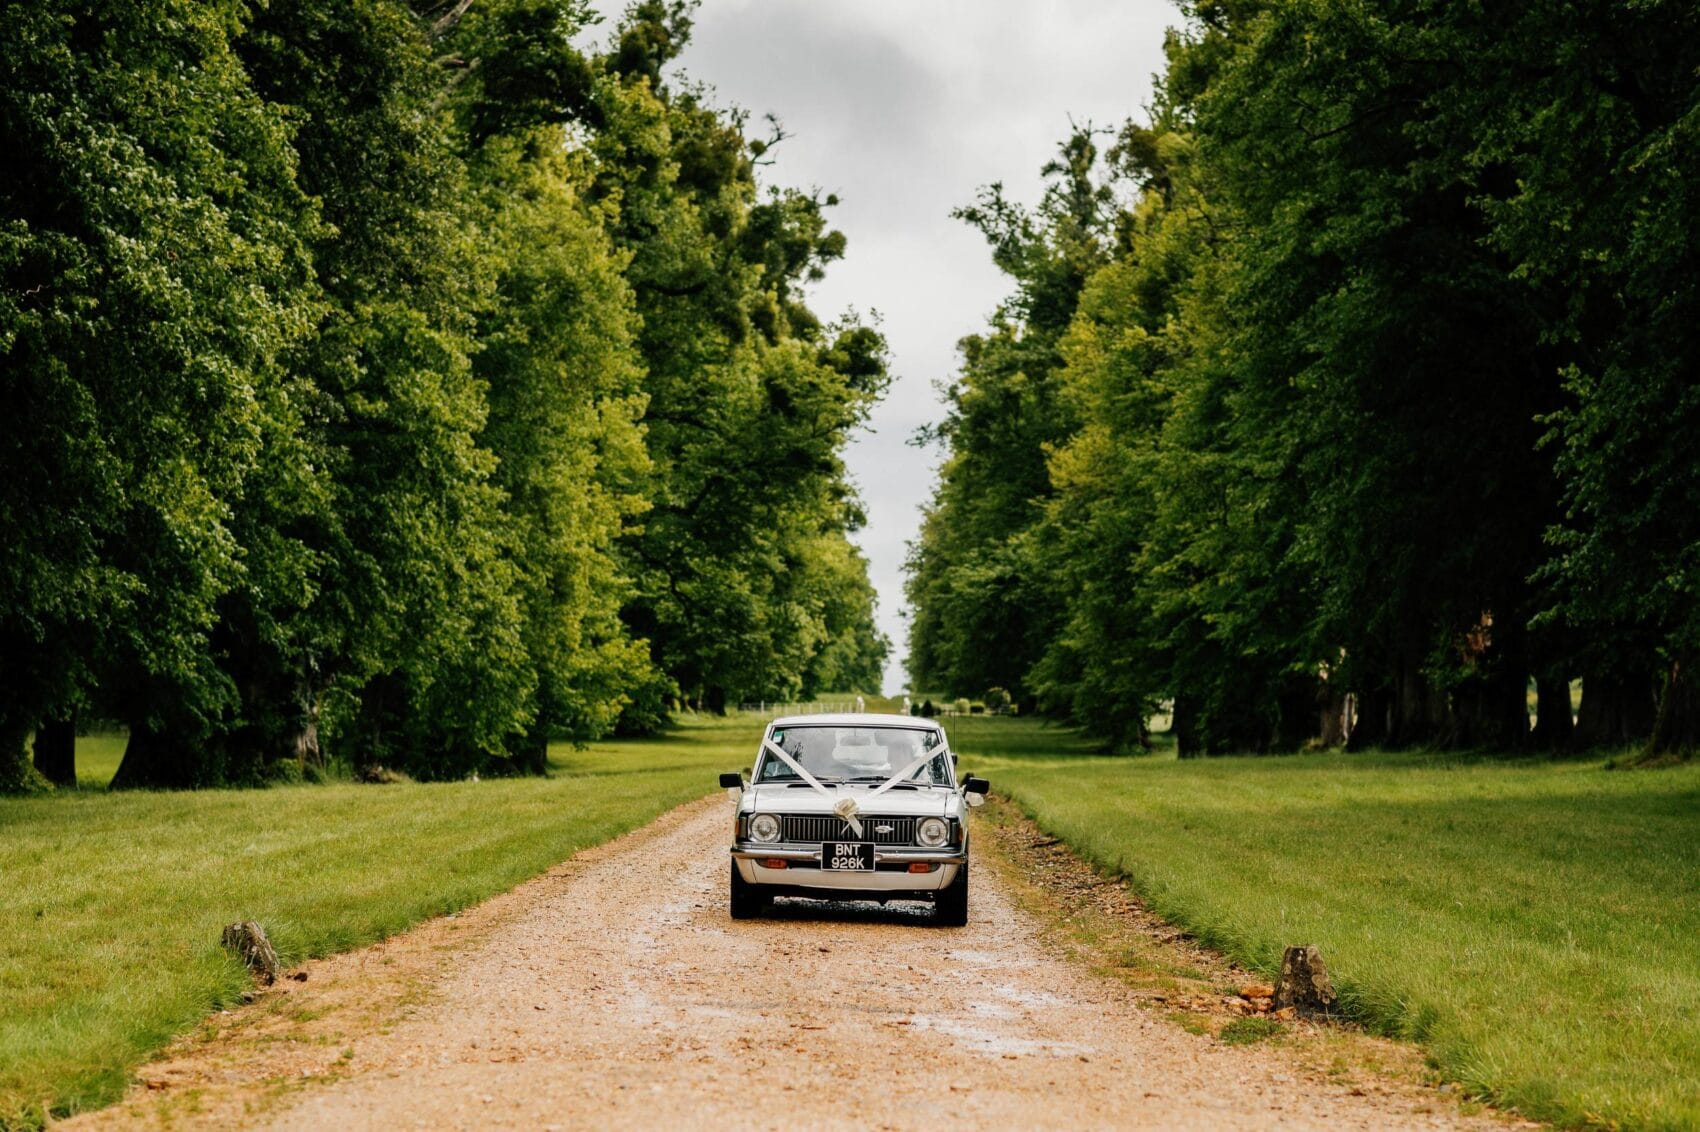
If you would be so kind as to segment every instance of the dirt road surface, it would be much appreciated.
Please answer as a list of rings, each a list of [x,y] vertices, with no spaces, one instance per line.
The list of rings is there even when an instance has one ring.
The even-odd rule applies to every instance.
[[[308,981],[290,982],[173,1048],[121,1105],[71,1122],[73,1127],[468,1128],[771,1128],[775,1129],[984,1128],[1370,1128],[1487,1125],[1394,1088],[1365,1095],[1297,1064],[1278,1047],[1225,1045],[1138,1007],[1124,986],[1054,952],[989,869],[976,870],[968,928],[932,928],[927,907],[778,902],[769,919],[733,923],[725,910],[729,806],[719,797],[685,807],[458,917],[433,922],[375,948],[307,965]]]

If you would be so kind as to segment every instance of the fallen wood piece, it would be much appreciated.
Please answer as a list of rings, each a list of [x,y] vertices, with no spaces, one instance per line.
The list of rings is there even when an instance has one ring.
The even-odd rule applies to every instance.
[[[1339,1003],[1318,948],[1307,946],[1288,946],[1284,952],[1280,974],[1274,991],[1273,1006],[1278,1011],[1292,1007],[1301,1016],[1332,1015]]]
[[[247,966],[268,986],[275,982],[279,969],[279,961],[276,953],[259,922],[245,921],[230,924],[224,928],[221,941],[223,946],[237,952]]]

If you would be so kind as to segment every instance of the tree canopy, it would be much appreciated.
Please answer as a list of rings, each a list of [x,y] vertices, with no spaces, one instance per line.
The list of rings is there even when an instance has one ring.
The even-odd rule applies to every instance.
[[[756,161],[774,141],[667,69],[690,33],[689,3],[634,3],[603,48],[582,46],[593,15],[575,0],[226,4],[49,2],[5,8],[0,128],[13,164],[0,189],[0,350],[6,368],[1,630],[0,788],[39,787],[26,745],[54,778],[67,778],[42,745],[80,714],[120,721],[131,735],[116,786],[193,786],[310,776],[330,762],[437,777],[541,768],[546,742],[658,727],[680,699],[702,705],[877,684],[883,654],[865,562],[849,540],[861,517],[840,453],[886,384],[884,341],[871,321],[822,322],[802,294],[845,249],[826,200],[758,180]]]
[[[1696,745],[1692,421],[1695,225],[1692,134],[1700,107],[1691,11],[1678,4],[1471,6],[1389,2],[1355,6],[1202,0],[1185,6],[1148,119],[1101,135],[1078,129],[1049,166],[1045,204],[1029,216],[994,187],[963,216],[987,233],[1013,292],[986,335],[967,339],[943,427],[944,471],[909,562],[915,683],[971,696],[996,683],[1123,746],[1144,742],[1147,718],[1167,704],[1182,752],[1288,749],[1313,741],[1369,744],[1515,747],[1652,738],[1658,751]],[[1585,695],[1573,734],[1569,685],[1579,678]],[[1525,697],[1534,684],[1540,724],[1531,732]]]

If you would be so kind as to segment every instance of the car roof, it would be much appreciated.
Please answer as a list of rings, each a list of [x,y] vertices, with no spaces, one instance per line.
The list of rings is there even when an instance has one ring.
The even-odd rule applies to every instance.
[[[902,727],[920,729],[941,729],[939,724],[932,719],[898,714],[876,713],[823,713],[817,714],[784,716],[771,721],[773,726],[800,726],[805,725],[887,727]]]

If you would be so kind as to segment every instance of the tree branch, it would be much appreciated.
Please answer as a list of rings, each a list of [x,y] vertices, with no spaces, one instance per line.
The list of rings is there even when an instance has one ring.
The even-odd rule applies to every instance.
[[[454,7],[432,25],[428,38],[433,42],[440,38],[456,25],[473,4],[474,0],[458,0]]]

